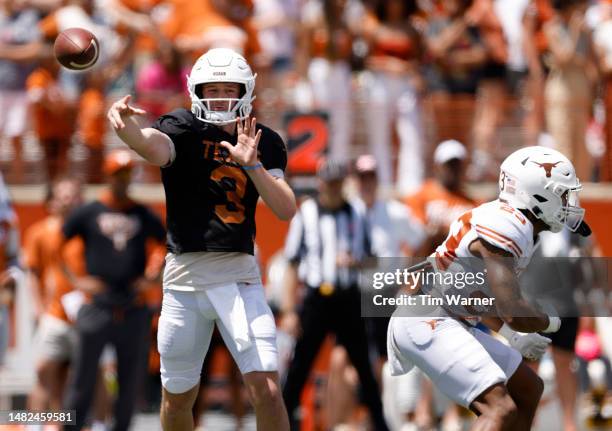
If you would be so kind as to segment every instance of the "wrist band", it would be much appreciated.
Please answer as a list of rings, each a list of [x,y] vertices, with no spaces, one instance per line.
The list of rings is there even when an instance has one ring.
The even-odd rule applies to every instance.
[[[259,168],[263,166],[264,165],[260,162],[257,163],[257,164],[250,166],[243,165],[242,168],[244,170],[254,170]]]
[[[556,332],[560,329],[561,323],[560,317],[554,316],[549,316],[549,324],[547,328],[543,331],[541,332],[547,333],[551,333]]]
[[[505,323],[504,322],[502,326],[497,332],[509,341],[516,333],[510,326]]]

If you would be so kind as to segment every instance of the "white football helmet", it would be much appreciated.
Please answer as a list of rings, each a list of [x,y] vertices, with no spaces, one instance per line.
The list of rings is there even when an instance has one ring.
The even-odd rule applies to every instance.
[[[564,226],[575,232],[579,227],[584,217],[585,210],[579,206],[578,193],[582,188],[571,162],[564,155],[557,151],[549,148],[538,146],[532,146],[517,150],[506,158],[501,165],[499,184],[500,189],[499,198],[515,208],[529,210],[532,214],[546,223],[552,232],[560,232]]]
[[[215,48],[208,51],[197,60],[187,78],[187,85],[192,104],[191,109],[198,119],[207,122],[220,125],[227,124],[235,120],[238,114],[239,118],[243,119],[249,115],[252,109],[252,103],[255,98],[253,94],[256,77],[243,56],[228,48]],[[228,82],[241,84],[242,88],[239,99],[202,99],[202,90],[198,86],[213,82]],[[210,109],[212,101],[227,101],[227,110],[219,111]]]

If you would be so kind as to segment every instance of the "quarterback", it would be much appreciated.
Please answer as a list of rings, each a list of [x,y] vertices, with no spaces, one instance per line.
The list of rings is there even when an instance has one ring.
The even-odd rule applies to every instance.
[[[289,430],[289,423],[279,388],[275,322],[266,301],[257,264],[254,257],[255,215],[257,201],[260,196],[280,220],[290,220],[296,211],[294,194],[284,179],[287,157],[285,144],[277,133],[250,118],[256,77],[243,57],[230,49],[218,48],[207,52],[196,61],[188,77],[188,88],[192,103],[191,110],[179,109],[160,117],[152,127],[141,128],[136,118],[146,112],[129,105],[129,96],[125,96],[110,107],[108,118],[118,137],[150,163],[160,166],[166,197],[168,251],[163,282],[164,294],[158,332],[158,348],[161,359],[162,398],[161,421],[164,430],[193,430],[192,407],[198,392],[201,367],[216,324],[243,375],[247,390],[255,409],[258,430]]]
[[[397,312],[391,319],[388,330],[388,357],[393,374],[404,374],[416,366],[426,373],[437,387],[453,400],[478,414],[472,430],[529,430],[543,389],[543,382],[523,361],[523,357],[532,360],[541,358],[550,340],[535,332],[556,332],[560,326],[560,317],[547,315],[531,306],[522,296],[517,281],[518,275],[527,266],[542,231],[560,232],[564,227],[586,236],[591,231],[583,220],[585,210],[578,205],[578,194],[581,186],[571,162],[558,151],[542,147],[527,147],[510,154],[501,165],[499,198],[466,212],[455,220],[446,239],[429,259],[435,272],[449,272],[462,259],[480,262],[485,268],[488,293],[494,301],[496,317],[467,316],[461,301],[441,307],[427,317],[400,317]],[[509,347],[473,326],[479,320],[509,340]]]

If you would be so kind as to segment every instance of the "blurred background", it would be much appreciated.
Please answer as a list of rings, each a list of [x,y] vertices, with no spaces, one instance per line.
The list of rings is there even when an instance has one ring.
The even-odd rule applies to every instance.
[[[402,244],[401,254],[421,256],[445,238],[452,217],[477,203],[496,198],[500,162],[515,149],[532,144],[557,148],[572,160],[585,187],[580,197],[595,235],[588,244],[577,244],[569,234],[550,255],[612,256],[609,216],[612,203],[612,0],[15,0],[0,0],[0,170],[6,187],[0,198],[10,209],[6,229],[18,232],[17,254],[28,256],[34,252],[26,243],[29,228],[53,214],[49,193],[51,181],[68,176],[83,185],[84,200],[94,199],[110,180],[103,167],[106,156],[123,145],[109,128],[105,113],[111,103],[129,93],[134,104],[148,111],[142,125],[150,124],[160,115],[180,107],[190,108],[185,79],[194,61],[209,48],[230,47],[243,54],[257,74],[254,111],[258,121],[280,132],[290,152],[286,176],[301,197],[317,193],[316,169],[322,158],[344,163],[351,169],[343,187],[347,198],[367,200],[366,174],[373,174],[378,198],[400,203],[406,213],[403,228],[422,240]],[[611,332],[602,332],[608,320],[586,318],[577,323],[573,339],[582,334],[591,350],[570,353],[561,363],[548,355],[542,365],[549,388],[546,409],[557,408],[538,424],[539,429],[611,428],[612,402],[609,398]],[[4,301],[7,311],[2,323],[7,353],[0,369],[0,409],[25,408],[39,377],[33,338],[40,318],[45,312],[46,282],[31,283],[37,269],[25,262],[15,290]],[[248,405],[223,346],[212,348],[199,412],[208,411],[208,429],[253,428]],[[325,411],[328,379],[335,346],[334,337],[327,337],[302,395],[302,430],[330,429],[341,424],[358,429],[367,429],[367,413],[357,400],[341,419]],[[289,223],[278,222],[264,205],[259,205],[257,241],[258,255],[271,298],[282,294],[285,263],[282,251]],[[67,71],[53,58],[52,44],[59,31],[78,26],[94,32],[102,47],[99,62],[86,72]],[[136,407],[135,428],[160,428],[155,414],[159,405],[159,357],[151,343],[146,380]],[[134,154],[131,195],[165,217],[159,169],[146,165]],[[423,429],[459,429],[461,411],[446,421],[431,408],[400,413],[397,428],[417,421]],[[554,364],[566,364],[576,398],[555,405]],[[153,317],[150,337],[154,340],[161,299],[161,287],[153,285],[146,295]],[[117,385],[112,352],[104,359],[104,383],[112,396]],[[281,353],[290,361],[293,337],[289,330]],[[354,163],[367,154],[370,162]],[[39,303],[34,301],[33,289],[38,289]]]

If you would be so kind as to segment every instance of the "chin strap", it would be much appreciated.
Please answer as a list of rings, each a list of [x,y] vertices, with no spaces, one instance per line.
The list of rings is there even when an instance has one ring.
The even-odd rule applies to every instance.
[[[575,232],[584,237],[587,237],[591,235],[592,231],[588,224],[583,220]]]

